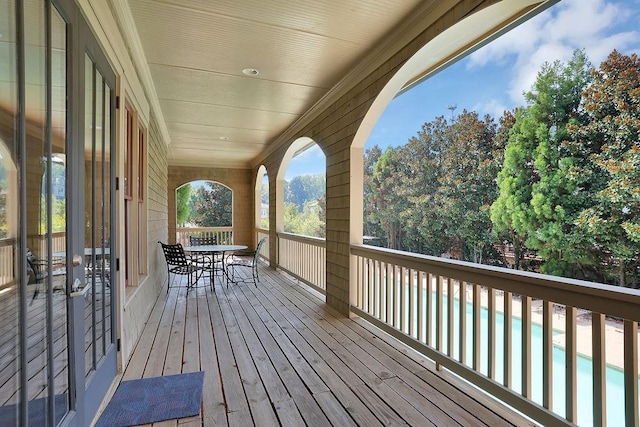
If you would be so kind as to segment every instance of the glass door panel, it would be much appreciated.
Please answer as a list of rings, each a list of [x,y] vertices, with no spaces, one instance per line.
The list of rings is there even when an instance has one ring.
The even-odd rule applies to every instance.
[[[20,319],[21,293],[19,285],[23,276],[18,268],[17,261],[21,252],[18,247],[20,215],[20,193],[18,185],[18,177],[22,172],[19,161],[17,144],[18,78],[16,70],[17,58],[16,27],[15,23],[16,11],[13,2],[0,2],[0,26],[4,35],[0,40],[0,169],[0,311],[2,315],[0,322],[0,371],[5,379],[0,386],[0,411],[8,418],[16,420],[15,426],[20,419],[21,382],[22,373],[21,364],[22,355],[20,343],[21,324]]]
[[[110,152],[111,130],[111,90],[89,56],[85,56],[86,83],[85,90],[85,114],[86,122],[84,159],[85,163],[85,266],[86,284],[89,288],[86,293],[85,340],[86,345],[85,360],[85,374],[89,375],[98,365],[107,352],[112,343],[111,334],[111,292],[110,229],[109,225],[111,185],[110,162],[107,157]]]
[[[26,370],[27,388],[22,397],[28,399],[27,422],[22,425],[53,425],[58,423],[69,409],[69,346],[65,256],[66,238],[66,207],[65,202],[66,180],[66,72],[67,56],[66,23],[57,10],[50,3],[39,0],[30,0],[25,3],[25,19],[40,25],[26,25],[24,51],[25,71],[25,115],[24,119],[25,139],[24,155],[20,162],[24,172],[22,176],[24,215],[22,236],[18,243],[17,257],[26,257],[25,267],[26,301],[24,318],[27,327],[23,332],[24,366]]]
[[[55,415],[55,425],[69,408],[70,369],[69,364],[69,333],[66,266],[67,226],[66,206],[67,160],[66,152],[67,132],[66,128],[67,112],[67,74],[66,70],[67,62],[67,25],[57,9],[51,6],[51,45],[50,58],[51,66],[50,105],[50,146],[47,158],[47,191],[49,199],[50,222],[47,226],[48,243],[47,288],[47,295],[52,324],[51,346],[53,350],[51,357],[53,364],[51,371],[54,395],[52,403]]]

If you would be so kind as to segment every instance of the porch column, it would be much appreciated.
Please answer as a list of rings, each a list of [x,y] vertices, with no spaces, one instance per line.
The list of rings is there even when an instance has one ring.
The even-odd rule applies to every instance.
[[[357,173],[357,171],[351,171],[350,161],[351,151],[350,144],[335,144],[332,148],[337,146],[344,147],[337,151],[327,150],[326,159],[327,180],[326,207],[326,303],[347,316],[350,312],[350,232],[351,224],[350,217],[351,209],[358,208],[358,203],[350,199],[350,189],[353,172]]]

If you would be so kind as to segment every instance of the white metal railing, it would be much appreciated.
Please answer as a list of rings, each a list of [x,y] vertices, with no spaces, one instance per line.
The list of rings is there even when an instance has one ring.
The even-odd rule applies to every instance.
[[[176,242],[180,243],[184,246],[190,246],[189,236],[200,237],[215,237],[218,244],[233,244],[233,227],[180,227],[176,229]]]
[[[439,367],[444,367],[468,380],[543,425],[571,424],[607,426],[607,412],[618,412],[623,420],[616,425],[638,425],[638,322],[640,318],[640,294],[634,290],[414,254],[362,245],[351,245],[351,261],[352,311],[433,359]],[[620,395],[607,379],[620,371],[623,375]],[[581,373],[586,370],[591,380]]]
[[[312,286],[323,293],[326,292],[326,239],[291,234],[287,233],[278,233],[278,266],[302,281]]]
[[[267,239],[261,248],[260,252],[260,256],[267,261],[270,260],[269,250],[269,230],[265,229],[257,228],[256,231],[257,236],[257,240],[255,241],[259,242],[262,238],[266,238]]]

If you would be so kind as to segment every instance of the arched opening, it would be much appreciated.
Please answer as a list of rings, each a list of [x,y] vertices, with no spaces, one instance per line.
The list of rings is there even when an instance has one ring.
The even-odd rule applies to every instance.
[[[591,113],[597,106],[596,91],[625,100],[626,93],[612,93],[597,83],[597,72],[610,73],[612,77],[633,58],[617,52],[632,52],[636,44],[621,37],[628,29],[608,20],[609,29],[593,29],[593,36],[578,40],[568,35],[547,39],[540,30],[557,23],[600,12],[599,7],[557,6],[474,51],[453,59],[443,68],[411,77],[389,104],[370,135],[363,167],[363,240],[367,243],[403,251],[577,279],[634,287],[640,286],[637,241],[631,224],[637,221],[632,199],[620,193],[619,181],[634,181],[629,174],[617,172],[629,169],[626,160],[633,150],[629,141],[623,142],[625,131],[616,131],[620,150],[618,158],[597,143],[582,148],[583,140],[587,140],[591,123],[597,123],[598,117]],[[585,172],[582,181],[574,178],[568,164]],[[517,44],[525,34],[533,34],[530,47]],[[608,167],[591,160],[608,156]],[[612,115],[619,118],[631,113],[622,111]],[[431,42],[415,55],[426,52]],[[591,101],[591,111],[582,107]],[[591,65],[591,57],[598,63],[604,66]],[[411,122],[406,116],[420,116]],[[594,223],[604,226],[596,232]],[[606,204],[602,200],[615,193]],[[605,133],[602,138],[614,139]],[[395,134],[383,130],[394,129]]]
[[[233,244],[233,193],[232,189],[223,184],[213,181],[199,180],[186,183],[178,187],[175,192],[176,208],[177,241],[187,247],[189,240],[189,236],[198,237],[214,237],[219,244]]]
[[[278,211],[278,216],[276,220],[277,230],[290,233],[314,237],[324,238],[326,231],[325,223],[326,163],[325,156],[322,150],[311,138],[303,137],[295,141],[289,148],[281,163],[278,174],[276,192],[278,206],[284,207]]]
[[[4,142],[0,138],[0,239],[12,238],[17,235],[16,212],[18,211],[17,207],[17,171],[9,152]]]
[[[255,195],[255,225],[258,229],[269,230],[269,177],[265,166],[261,165],[258,170],[256,178]]]
[[[363,186],[364,166],[363,162],[364,148],[376,124],[387,107],[398,94],[409,89],[453,64],[493,40],[536,13],[535,8],[541,5],[536,1],[518,1],[495,4],[473,14],[454,26],[449,28],[431,40],[411,57],[391,78],[375,99],[358,129],[351,145],[350,166],[351,172],[350,191],[351,199],[350,222],[350,240],[352,244],[363,244]],[[542,5],[543,9],[549,5]],[[510,23],[505,27],[505,22]]]

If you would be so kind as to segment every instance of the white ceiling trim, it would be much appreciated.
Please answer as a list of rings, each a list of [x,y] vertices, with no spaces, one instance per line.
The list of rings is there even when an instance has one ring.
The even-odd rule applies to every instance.
[[[160,105],[155,87],[142,45],[127,0],[109,0],[120,28],[123,37],[130,51],[130,56],[151,107],[153,111],[152,115],[157,118],[157,125],[165,145],[169,146],[171,141],[170,135],[168,131]]]

